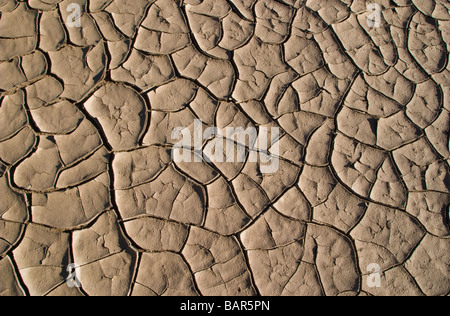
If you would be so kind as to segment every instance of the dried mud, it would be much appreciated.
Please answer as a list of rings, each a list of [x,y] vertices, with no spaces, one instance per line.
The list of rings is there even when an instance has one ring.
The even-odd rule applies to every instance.
[[[0,295],[260,295],[269,296],[292,295],[383,295],[446,296],[450,291],[449,161],[450,97],[450,3],[445,0],[375,0],[381,9],[379,22],[372,19],[365,0],[0,0]],[[279,128],[279,168],[272,174],[261,173],[261,162],[215,162],[205,159],[192,163],[174,161],[171,156],[173,129],[182,126],[193,132],[195,119],[203,121],[203,128]],[[77,22],[71,18],[78,7],[81,15]],[[248,142],[233,144],[248,149]]]

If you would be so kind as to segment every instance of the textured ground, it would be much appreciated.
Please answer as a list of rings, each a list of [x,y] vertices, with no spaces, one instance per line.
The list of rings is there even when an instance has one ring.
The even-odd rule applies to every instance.
[[[450,291],[449,164],[450,69],[448,61],[450,45],[450,3],[446,0],[376,0],[383,8],[380,27],[370,27],[366,0],[0,0],[0,295],[378,295],[448,295]],[[260,173],[260,163],[177,163],[171,160],[172,132],[175,127],[192,127],[195,118],[201,119],[206,127],[280,127],[280,168],[273,174]],[[81,288],[66,283],[72,263],[79,266],[76,276]],[[73,4],[80,6],[82,15],[79,28],[71,18]],[[380,286],[372,286],[376,276],[376,265],[381,269]]]

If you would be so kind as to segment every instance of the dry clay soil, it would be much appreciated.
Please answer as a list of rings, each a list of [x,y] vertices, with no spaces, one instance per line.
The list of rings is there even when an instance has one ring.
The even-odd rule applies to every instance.
[[[450,3],[446,0],[376,0],[382,10],[379,22],[367,9],[369,2],[361,0],[0,0],[0,295],[411,295],[444,296],[450,293],[449,163],[450,93]],[[193,132],[194,119],[202,119],[203,127],[280,128],[278,170],[271,174],[261,173],[261,162],[175,162],[171,157],[173,128],[184,127]],[[72,264],[79,267],[70,282],[66,282]],[[79,20],[72,18],[78,7],[82,15]],[[241,148],[249,143],[232,144]]]

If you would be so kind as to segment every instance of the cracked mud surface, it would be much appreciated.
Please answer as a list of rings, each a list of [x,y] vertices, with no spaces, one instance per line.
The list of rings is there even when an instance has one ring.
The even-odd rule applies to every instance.
[[[450,99],[450,3],[445,0],[375,0],[382,8],[381,27],[372,28],[367,24],[369,1],[357,0],[0,0],[0,295],[450,295],[449,159]],[[201,119],[204,127],[280,127],[279,168],[274,174],[262,174],[260,162],[217,162],[177,163],[171,159],[172,129],[182,126],[193,130],[194,119]],[[77,276],[82,287],[68,287],[69,265],[78,265]],[[73,3],[81,8],[80,27],[68,26]],[[372,264],[380,266],[380,287],[370,286]]]

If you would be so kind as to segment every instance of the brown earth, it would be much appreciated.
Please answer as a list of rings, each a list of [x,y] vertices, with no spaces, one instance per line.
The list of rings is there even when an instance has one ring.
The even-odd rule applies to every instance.
[[[375,0],[382,10],[379,22],[367,8],[372,1],[352,0],[0,0],[0,295],[361,295],[387,295],[442,296],[450,294],[449,158],[450,100],[449,46],[450,42],[450,3],[446,0]],[[261,172],[262,162],[177,162],[171,159],[172,133],[177,126],[193,131],[194,119],[201,119],[206,127],[279,128],[279,169],[271,175]],[[233,145],[249,151],[249,143]],[[82,17],[73,18],[78,7]]]

